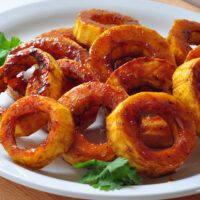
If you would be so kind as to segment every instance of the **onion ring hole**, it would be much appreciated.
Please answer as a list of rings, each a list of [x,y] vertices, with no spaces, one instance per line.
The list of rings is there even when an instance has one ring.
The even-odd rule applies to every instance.
[[[41,144],[42,142],[46,140],[47,136],[47,129],[49,129],[49,127],[47,128],[48,125],[47,124],[49,120],[49,116],[43,112],[38,112],[36,113],[26,114],[24,115],[19,117],[16,121],[15,130],[17,146],[21,147],[22,148],[35,148]],[[45,115],[46,118],[44,120],[44,116],[41,120],[40,115],[40,114]],[[32,122],[31,120],[32,118]]]
[[[174,142],[174,138],[170,128],[167,122],[161,117],[157,115],[151,114],[146,114],[141,117],[140,122],[139,128],[142,141],[144,142],[144,144],[150,148],[156,149],[160,149],[167,148],[172,146]]]
[[[91,143],[96,144],[105,143],[107,141],[106,134],[106,127],[105,120],[108,113],[106,109],[107,108],[101,107],[99,109],[98,107],[98,112],[96,116],[96,120],[88,127],[87,128],[82,130],[81,132],[82,132],[86,140],[90,142]],[[94,108],[96,108],[95,106]]]
[[[125,44],[121,43],[116,48],[112,50],[111,54],[106,58],[109,62],[109,67],[112,68],[113,72],[115,70],[122,65],[131,60],[135,58],[144,57],[151,57],[152,53],[153,55],[153,50],[148,46],[149,45],[144,43],[138,44],[134,44],[133,42],[132,46],[129,42],[129,44]],[[121,56],[122,54],[122,50],[123,52],[123,56]]]
[[[99,13],[95,15],[91,15],[91,20],[92,20],[101,24],[112,25],[120,25],[124,23],[125,22],[125,18],[124,20],[121,15],[113,15],[112,11],[111,13],[107,12],[109,13],[104,12],[106,13],[99,15]],[[131,22],[133,23],[129,18],[131,24]],[[137,23],[136,19],[135,22],[136,23]]]

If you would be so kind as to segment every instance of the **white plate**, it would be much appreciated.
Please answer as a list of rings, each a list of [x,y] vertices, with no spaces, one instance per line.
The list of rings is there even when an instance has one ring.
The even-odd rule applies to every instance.
[[[200,192],[200,159],[199,155],[200,149],[195,151],[187,162],[177,173],[170,176],[153,180],[145,180],[145,184],[140,186],[127,187],[120,190],[116,190],[107,192],[100,191],[87,185],[80,184],[76,182],[81,172],[76,171],[60,159],[58,159],[48,166],[41,170],[33,171],[26,169],[13,163],[10,159],[5,151],[0,146],[0,175],[8,179],[26,186],[50,193],[66,196],[89,199],[115,199],[150,200],[163,199],[192,194]],[[74,23],[75,17],[79,11],[88,8],[101,8],[116,11],[136,17],[142,24],[155,29],[163,35],[166,36],[170,27],[174,19],[179,18],[185,18],[198,21],[200,19],[200,15],[183,9],[177,8],[162,4],[149,1],[135,0],[63,0],[55,1],[46,1],[20,7],[0,14],[0,31],[5,32],[8,36],[17,35],[25,41],[43,32],[57,27],[72,26]],[[4,93],[1,97],[1,105],[6,105],[10,101]],[[174,179],[173,182],[168,180]]]

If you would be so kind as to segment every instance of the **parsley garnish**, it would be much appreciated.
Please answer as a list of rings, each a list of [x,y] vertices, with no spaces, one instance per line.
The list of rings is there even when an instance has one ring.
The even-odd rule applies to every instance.
[[[84,162],[76,164],[74,167],[78,169],[83,168],[90,168],[91,170],[86,173],[78,182],[88,184],[95,188],[100,188],[98,189],[107,191],[110,190],[119,189],[123,186],[137,185],[141,184],[142,180],[142,179],[137,173],[136,169],[130,166],[128,160],[124,158],[120,157],[111,162],[107,162],[95,160],[91,160]]]
[[[18,38],[14,36],[13,36],[10,41],[6,39],[6,38],[3,32],[0,32],[0,66],[2,66],[3,65],[8,54],[11,49],[13,49],[13,48],[18,46],[21,42],[22,41]]]

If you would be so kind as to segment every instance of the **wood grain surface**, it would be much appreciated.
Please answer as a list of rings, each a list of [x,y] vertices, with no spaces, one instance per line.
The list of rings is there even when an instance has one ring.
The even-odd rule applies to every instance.
[[[0,200],[77,200],[73,198],[71,198],[63,197],[50,194],[34,190],[17,184],[11,182],[3,178],[0,178]],[[192,10],[198,12],[200,12],[200,8],[198,8],[184,1],[180,0],[176,0],[170,1],[172,0],[157,0],[158,2],[162,2],[175,5],[181,7]],[[195,195],[187,197],[185,197],[174,199],[172,200],[200,200],[200,193],[199,195]]]

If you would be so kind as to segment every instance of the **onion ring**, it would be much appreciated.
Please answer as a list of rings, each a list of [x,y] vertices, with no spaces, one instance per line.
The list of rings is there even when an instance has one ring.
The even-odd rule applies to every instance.
[[[78,42],[87,46],[90,47],[94,41],[98,38],[101,33],[107,29],[113,26],[124,24],[139,24],[137,20],[133,18],[128,16],[122,15],[120,13],[97,9],[89,9],[91,10],[87,10],[80,12],[76,19],[74,30],[73,32],[75,37]]]
[[[56,60],[59,59],[65,58],[65,57],[82,63],[83,64],[87,63],[88,58],[88,54],[87,50],[82,47],[74,41],[68,38],[60,37],[38,37],[29,42],[24,43],[12,50],[10,53],[11,54],[15,53],[23,49],[24,49],[28,48],[32,46],[36,48],[38,48],[52,55]]]
[[[185,20],[179,19],[181,20],[175,20],[173,25],[169,33],[168,37],[168,41],[173,52],[175,56],[177,64],[178,65],[182,64],[185,61],[187,54],[193,49],[189,46],[192,45],[199,45],[200,43],[200,23],[187,20],[183,19]]]
[[[123,64],[124,60],[126,62],[131,59],[137,57],[155,57],[165,59],[172,63],[175,63],[175,61],[168,44],[165,39],[156,32],[155,31],[145,27],[136,25],[122,25],[120,26],[116,26],[109,29],[103,32],[99,37],[93,44],[90,49],[90,61],[91,69],[95,72],[97,76],[99,76],[100,81],[105,82],[113,70],[114,71],[117,67]]]
[[[33,48],[28,48],[30,49],[25,49],[9,56],[8,57],[4,65],[3,64],[4,76],[5,81],[11,88],[12,86],[13,90],[18,92],[19,98],[25,95],[38,94],[45,96],[49,96],[49,97],[57,99],[61,96],[62,84],[63,74],[57,63],[50,54],[46,53],[39,49]],[[20,85],[16,84],[15,79],[16,81],[17,74],[24,70],[26,70],[36,63],[37,61],[39,68],[35,70],[32,77],[28,79],[28,83],[27,88],[24,81],[25,88]],[[26,92],[24,91],[26,87]],[[23,79],[18,79],[21,80]]]
[[[112,146],[113,151],[115,152],[117,156],[121,156],[127,158],[132,166],[136,167],[139,172],[151,177],[156,177],[170,173],[177,169],[188,158],[195,146],[196,141],[195,130],[195,126],[191,114],[181,102],[172,96],[165,93],[142,92],[131,96],[117,106],[115,110],[107,117],[107,122],[108,138]],[[160,116],[170,125],[171,123],[176,124],[176,128],[172,132],[174,136],[174,143],[171,147],[161,150],[149,148],[149,147],[145,145],[140,136],[141,133],[140,126],[142,115],[148,113],[153,113]]]
[[[200,96],[199,87],[200,67],[200,58],[196,58],[191,60],[184,63],[179,67],[176,70],[173,76],[173,95],[179,99],[186,105],[189,107],[193,114],[195,122],[196,122],[197,129],[197,133],[200,137],[200,102],[199,100]]]
[[[112,110],[117,106],[119,102],[123,101],[128,96],[124,90],[105,84],[97,82],[88,82],[90,83],[85,83],[74,88],[62,96],[59,100],[59,102],[68,107],[71,111],[75,122],[76,128],[75,139],[69,151],[64,154],[64,160],[72,164],[92,159],[95,159],[107,161],[114,159],[115,155],[112,150],[108,142],[100,144],[94,144],[89,142],[84,136],[79,128],[79,123],[80,119],[84,119],[84,112],[90,108],[96,106],[94,107],[99,107],[102,105],[111,110]]]
[[[176,66],[163,59],[155,58],[147,58],[144,57],[140,58],[134,59],[124,64],[114,71],[108,78],[106,83],[117,87],[121,87],[125,89],[127,93],[132,94],[138,92],[139,92],[144,89],[144,90],[148,91],[150,90],[161,91],[169,93],[171,92],[172,84],[172,76],[175,70]]]
[[[73,140],[74,129],[74,125],[72,117],[70,112],[67,107],[60,104],[56,101],[52,99],[47,97],[37,96],[28,96],[20,99],[12,105],[8,109],[3,115],[1,125],[1,140],[3,145],[5,149],[14,161],[20,164],[33,169],[38,169],[43,167],[48,164],[58,156],[64,153],[70,146]],[[38,111],[46,112],[49,116],[50,130],[47,139],[40,144],[37,148],[27,149],[20,148],[16,145],[15,136],[15,128],[16,120],[20,117],[26,114],[33,113]]]

